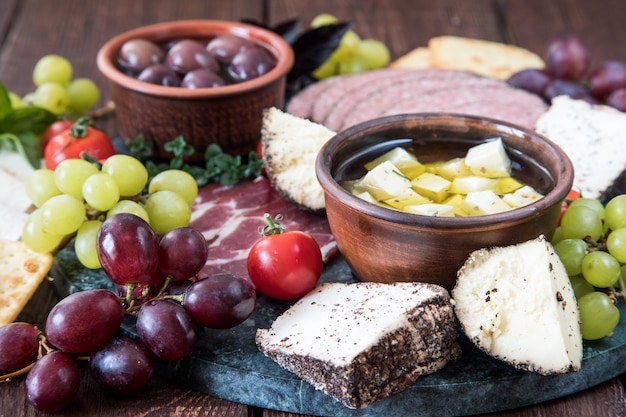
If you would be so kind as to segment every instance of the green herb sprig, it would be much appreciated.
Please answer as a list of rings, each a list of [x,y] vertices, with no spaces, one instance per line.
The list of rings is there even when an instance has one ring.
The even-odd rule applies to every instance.
[[[195,165],[186,163],[184,158],[195,153],[194,147],[186,142],[181,135],[170,141],[165,143],[163,149],[172,154],[172,158],[167,162],[160,162],[150,159],[153,149],[153,143],[145,140],[142,135],[127,143],[130,152],[133,156],[143,161],[148,171],[150,180],[159,173],[168,169],[180,169],[193,176],[200,187],[212,183],[220,183],[224,185],[233,185],[244,179],[260,176],[262,172],[263,162],[254,150],[248,153],[246,161],[240,154],[235,156],[224,153],[219,145],[213,143],[208,145],[204,153],[204,163]]]
[[[41,167],[42,154],[40,145],[41,135],[47,127],[57,119],[57,116],[45,109],[34,106],[26,106],[17,108],[13,108],[7,91],[4,85],[0,82],[0,149],[10,149],[19,152],[36,169]]]

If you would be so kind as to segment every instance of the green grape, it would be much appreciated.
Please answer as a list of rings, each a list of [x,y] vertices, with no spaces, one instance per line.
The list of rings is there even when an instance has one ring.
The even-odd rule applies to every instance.
[[[33,71],[33,81],[36,86],[40,86],[46,83],[56,83],[65,86],[71,81],[73,71],[71,63],[65,58],[55,54],[52,54],[41,57],[35,65]]]
[[[103,222],[98,220],[90,220],[83,223],[78,229],[74,245],[75,252],[81,264],[90,269],[99,269],[101,266],[97,253],[96,245],[97,235],[101,227]]]
[[[169,169],[159,173],[151,180],[147,191],[151,194],[158,191],[165,190],[173,191],[178,194],[191,206],[195,199],[198,193],[198,186],[194,177],[188,173],[182,170],[173,169]]]
[[[580,206],[584,206],[589,208],[595,211],[599,214],[601,218],[604,218],[604,214],[605,208],[601,201],[597,199],[587,198],[580,198],[573,201],[569,204],[569,208]]]
[[[172,191],[166,190],[158,191],[150,195],[146,201],[145,208],[148,214],[150,220],[150,224],[156,232],[164,234],[175,228],[188,225],[191,217],[191,210],[184,198]]]
[[[105,211],[109,210],[119,201],[120,195],[117,183],[111,176],[105,173],[97,173],[88,177],[84,182],[82,191],[85,200],[88,205],[96,210]]]
[[[341,62],[348,61],[354,57],[357,53],[361,41],[359,36],[353,30],[348,30],[343,36],[337,49],[333,53],[330,58],[337,62]]]
[[[12,92],[8,92],[9,99],[10,103],[12,109],[15,109],[23,107],[25,105],[21,98],[16,94]]]
[[[581,239],[564,239],[554,245],[554,248],[559,256],[559,257],[564,265],[569,277],[581,274],[582,261],[586,253],[587,247],[587,243]]]
[[[328,58],[323,64],[313,71],[311,75],[315,78],[319,80],[331,77],[332,76],[337,75],[338,71],[338,63],[332,59]]]
[[[556,228],[551,239],[551,243],[554,245],[555,245],[559,242],[564,239],[563,236],[561,227],[560,226]]]
[[[580,313],[582,337],[587,340],[597,340],[602,338],[611,334],[619,322],[620,316],[619,310],[612,301],[609,296],[602,292],[594,291],[577,299]]]
[[[607,204],[605,208],[604,220],[607,226],[610,230],[616,230],[623,227],[626,227],[626,194],[622,194],[615,197],[610,200]]]
[[[58,115],[66,111],[69,103],[68,95],[66,89],[62,85],[55,83],[48,82],[38,86],[33,94],[32,101],[32,105],[49,110],[50,112]]]
[[[139,194],[146,186],[148,179],[148,173],[144,165],[137,159],[128,155],[121,154],[117,154],[107,158],[102,167],[102,171],[114,178],[118,185],[120,196],[125,197],[133,196]]]
[[[42,205],[40,209],[42,212],[42,223],[43,231],[51,234],[60,235],[68,235],[77,231],[80,226],[83,222],[85,217],[85,207],[82,201],[69,195],[63,194],[51,198]]]
[[[100,92],[96,84],[91,79],[85,78],[78,78],[71,81],[67,87],[67,92],[69,103],[69,108],[72,113],[77,114],[83,113],[94,106],[98,101],[100,97]]]
[[[134,201],[130,200],[120,200],[116,205],[107,212],[107,219],[111,217],[116,214],[123,213],[128,213],[133,214],[143,219],[148,223],[150,223],[148,214],[144,207],[138,203]]]
[[[577,299],[581,297],[586,294],[594,291],[594,287],[590,284],[580,275],[570,277],[570,280],[575,296]]]
[[[85,160],[76,158],[70,158],[72,159],[67,159],[58,164],[54,171],[54,178],[56,186],[62,193],[67,194],[79,199],[83,199],[83,185],[87,178],[99,172],[98,168],[93,164]]]
[[[561,229],[564,239],[582,239],[586,237],[589,237],[594,240],[598,240],[602,234],[603,230],[602,220],[598,213],[590,208],[582,205],[577,207],[568,208],[561,220]]]
[[[338,19],[334,16],[325,12],[314,17],[310,25],[311,28],[315,28],[328,25],[337,23]]]
[[[599,251],[594,251],[585,255],[582,261],[581,269],[583,277],[592,285],[599,288],[606,288],[615,284],[619,278],[621,272],[619,262],[611,255],[605,252]]]
[[[364,72],[369,69],[368,67],[363,59],[357,56],[351,57],[351,59],[340,62],[338,69],[339,74],[356,74]]]
[[[383,42],[373,39],[365,39],[360,42],[357,54],[364,62],[368,69],[379,69],[387,66],[390,60],[390,53],[388,48]]]
[[[31,173],[26,180],[25,185],[25,191],[30,199],[36,207],[41,207],[42,204],[50,198],[61,193],[55,183],[54,176],[54,171],[47,169],[38,169]]]
[[[21,239],[27,247],[36,252],[43,253],[51,252],[59,246],[63,240],[65,236],[53,234],[44,231],[43,226],[42,211],[41,209],[37,209],[31,213],[30,213],[22,229]]]
[[[618,262],[625,263],[626,261],[626,227],[622,227],[611,231],[607,238],[606,243],[608,251],[612,256],[616,258]]]

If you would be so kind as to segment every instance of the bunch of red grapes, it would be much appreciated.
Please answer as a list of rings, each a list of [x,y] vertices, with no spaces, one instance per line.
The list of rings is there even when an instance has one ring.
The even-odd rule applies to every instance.
[[[508,83],[514,86],[539,95],[549,102],[553,98],[560,95],[566,95],[576,99],[582,99],[594,104],[605,104],[626,113],[626,63],[618,61],[605,61],[592,68],[592,62],[590,50],[584,42],[577,36],[573,34],[565,34],[555,39],[549,44],[546,56],[546,66],[542,69],[525,69],[514,74],[509,78]]]
[[[196,343],[198,326],[219,329],[231,328],[245,321],[256,305],[256,290],[250,281],[228,274],[220,274],[204,277],[198,275],[208,258],[208,245],[202,234],[191,227],[176,228],[160,236],[141,218],[132,214],[122,213],[111,217],[104,222],[97,238],[97,250],[103,269],[117,288],[118,294],[105,289],[85,290],[69,295],[54,306],[47,318],[44,333],[29,323],[17,322],[0,328],[0,375],[28,373],[25,382],[26,399],[38,410],[52,412],[65,408],[77,397],[80,378],[76,358],[88,357],[90,371],[96,381],[106,390],[115,394],[129,395],[146,385],[152,374],[155,358],[167,361],[180,360],[191,353]],[[118,335],[125,315],[135,315],[137,338]]]

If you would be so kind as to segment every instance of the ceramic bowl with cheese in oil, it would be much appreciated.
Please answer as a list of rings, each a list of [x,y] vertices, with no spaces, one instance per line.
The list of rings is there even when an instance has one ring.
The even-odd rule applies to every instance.
[[[340,132],[325,144],[316,159],[316,174],[323,189],[328,220],[339,249],[357,277],[362,280],[379,282],[418,281],[438,284],[450,290],[454,287],[457,272],[472,251],[482,248],[515,244],[543,235],[550,238],[557,226],[562,204],[573,184],[574,173],[571,161],[559,147],[536,132],[497,120],[452,114],[407,114],[371,120]]]

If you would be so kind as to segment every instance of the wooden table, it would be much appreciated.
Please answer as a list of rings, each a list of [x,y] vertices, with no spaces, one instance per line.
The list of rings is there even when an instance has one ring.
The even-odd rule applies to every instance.
[[[513,43],[543,54],[550,39],[565,32],[576,32],[589,44],[595,63],[609,59],[626,61],[626,5],[623,0],[555,0],[548,2],[541,0],[387,0],[383,1],[365,0],[318,0],[311,2],[292,0],[215,0],[211,1],[131,0],[1,0],[0,5],[0,81],[21,96],[33,90],[31,71],[38,58],[49,53],[57,53],[70,59],[75,69],[75,76],[92,77],[103,91],[102,105],[109,99],[106,82],[97,70],[95,60],[98,48],[113,35],[138,26],[167,20],[200,18],[235,20],[252,18],[271,25],[297,16],[306,25],[317,13],[328,12],[353,23],[358,35],[383,40],[391,48],[392,57],[397,57],[418,46],[425,45],[430,37],[444,34],[465,36]],[[80,396],[75,405],[55,415],[88,417],[131,416],[241,416],[296,417],[292,414],[255,408],[215,398],[199,392],[176,386],[156,376],[148,388],[132,398],[115,398],[106,394],[83,372]],[[616,378],[589,390],[543,404],[492,414],[492,416],[626,416],[626,395],[621,377]],[[43,416],[26,403],[22,379],[0,384],[0,417]],[[44,282],[18,319],[43,326],[47,312],[59,298],[50,282]],[[116,131],[115,117],[97,120],[100,127],[113,135]]]

